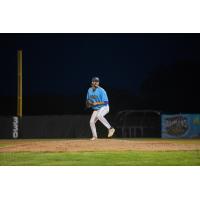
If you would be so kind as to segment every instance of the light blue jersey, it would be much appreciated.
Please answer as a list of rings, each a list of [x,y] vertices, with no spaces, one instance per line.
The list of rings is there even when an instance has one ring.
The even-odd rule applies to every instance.
[[[107,94],[105,90],[101,87],[97,87],[94,91],[93,89],[92,87],[88,89],[87,96],[87,100],[88,100],[92,102],[104,102],[104,104],[100,105],[93,106],[92,109],[94,110],[98,110],[102,107],[109,104]]]

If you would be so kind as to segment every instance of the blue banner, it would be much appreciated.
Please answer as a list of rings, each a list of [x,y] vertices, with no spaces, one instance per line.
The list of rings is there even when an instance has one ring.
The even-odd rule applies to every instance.
[[[200,114],[184,114],[168,115],[164,115],[166,114],[162,115],[161,123],[162,131],[162,138],[196,138],[200,137]]]

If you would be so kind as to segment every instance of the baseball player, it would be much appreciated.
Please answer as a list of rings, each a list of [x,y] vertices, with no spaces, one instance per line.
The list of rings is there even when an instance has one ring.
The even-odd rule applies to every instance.
[[[97,139],[97,135],[95,123],[96,123],[98,119],[108,130],[108,137],[112,137],[115,131],[116,130],[112,127],[111,126],[104,116],[109,112],[109,105],[108,98],[106,92],[103,88],[99,86],[99,79],[98,77],[94,77],[93,79],[92,77],[92,84],[87,93],[86,105],[89,109],[90,106],[93,110],[93,112],[90,121],[90,125],[93,136],[91,139],[91,140],[95,140]]]

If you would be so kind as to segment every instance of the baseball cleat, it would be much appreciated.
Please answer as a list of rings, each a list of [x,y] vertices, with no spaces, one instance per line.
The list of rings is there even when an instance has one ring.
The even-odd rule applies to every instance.
[[[114,128],[110,128],[108,133],[108,137],[112,137],[115,131],[115,129]]]
[[[90,140],[93,141],[98,139],[96,137],[92,137]]]

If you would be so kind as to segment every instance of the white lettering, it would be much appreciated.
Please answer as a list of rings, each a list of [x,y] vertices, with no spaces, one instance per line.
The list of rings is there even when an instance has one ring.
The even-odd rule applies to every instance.
[[[19,121],[18,117],[14,116],[13,119],[13,138],[16,138],[14,139],[18,138],[19,122]]]

